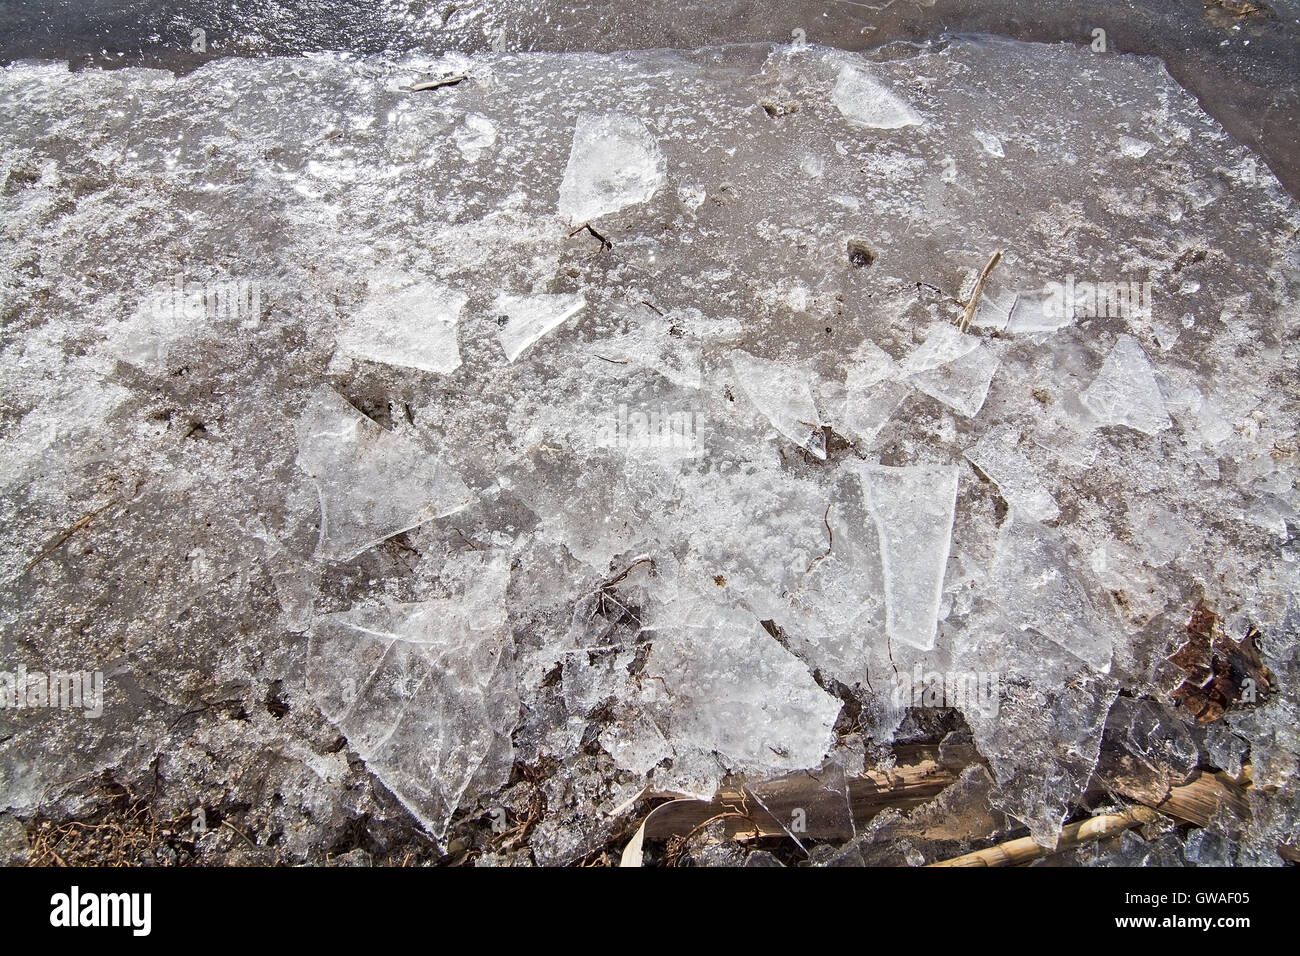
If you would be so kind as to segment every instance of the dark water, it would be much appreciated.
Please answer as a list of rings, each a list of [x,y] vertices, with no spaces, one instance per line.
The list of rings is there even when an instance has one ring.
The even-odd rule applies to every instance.
[[[956,34],[982,33],[1044,43],[1092,44],[1095,30],[1105,30],[1108,51],[1160,56],[1171,73],[1237,140],[1258,152],[1293,195],[1300,196],[1300,0],[1162,0],[1095,2],[1091,0],[745,0],[477,0],[403,3],[398,0],[313,0],[279,3],[268,0],[188,0],[166,4],[151,0],[0,0],[0,59],[57,58],[81,66],[145,65],[185,72],[218,57],[289,55],[329,50],[368,54],[491,50],[612,51],[661,47],[692,47],[739,42],[788,42],[797,30],[810,42],[866,52],[901,41],[922,42]],[[195,29],[203,29],[203,50],[193,50]]]

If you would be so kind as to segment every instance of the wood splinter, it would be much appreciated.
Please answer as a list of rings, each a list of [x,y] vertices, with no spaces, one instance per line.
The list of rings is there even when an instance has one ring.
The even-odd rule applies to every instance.
[[[28,562],[23,572],[24,577],[37,564],[48,557],[54,552],[78,531],[89,525],[94,518],[115,505],[121,503],[116,499],[90,512],[89,512],[55,538],[53,542]]]

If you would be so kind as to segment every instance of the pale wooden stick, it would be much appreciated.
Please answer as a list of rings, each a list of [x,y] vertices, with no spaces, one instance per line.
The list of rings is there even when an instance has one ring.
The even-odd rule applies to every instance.
[[[983,288],[988,277],[992,270],[1000,260],[1003,254],[1002,250],[996,250],[979,274],[970,298],[966,304],[964,313],[958,324],[961,331],[965,332],[973,319],[977,307],[981,298]]]
[[[1137,806],[1120,813],[1101,815],[1063,827],[1055,851],[1039,846],[1031,837],[1017,839],[958,857],[929,864],[935,867],[999,867],[1020,865],[1041,857],[1115,835],[1125,830],[1162,819],[1162,815],[1146,807]]]

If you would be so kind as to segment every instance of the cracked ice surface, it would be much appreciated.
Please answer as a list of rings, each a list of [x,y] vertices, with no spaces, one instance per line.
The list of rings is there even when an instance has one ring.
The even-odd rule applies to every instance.
[[[845,758],[833,726],[849,714],[872,748],[888,746],[902,716],[887,707],[893,668],[998,672],[1005,692],[996,715],[961,708],[997,787],[992,799],[1046,843],[1087,786],[1114,700],[1165,701],[1176,681],[1167,663],[1201,594],[1225,612],[1236,637],[1257,626],[1283,691],[1201,739],[1203,762],[1251,760],[1279,794],[1259,792],[1259,819],[1294,829],[1296,566],[1296,203],[1154,61],[1041,45],[960,40],[871,58],[812,47],[393,59],[329,57],[211,62],[188,76],[15,64],[0,72],[5,334],[0,343],[5,547],[0,648],[34,669],[53,649],[78,662],[113,661],[123,677],[96,729],[35,719],[0,728],[0,794],[27,807],[91,770],[149,768],[156,753],[186,755],[223,733],[304,769],[292,799],[342,819],[347,762],[326,749],[339,733],[426,828],[472,828],[486,807],[508,804],[518,819],[542,790],[549,809],[531,844],[537,858],[572,862],[601,845],[600,814],[649,785],[706,791],[729,771],[756,777]],[[1150,280],[1151,313],[1053,314],[1048,291],[1073,277],[1091,282]],[[150,305],[182,271],[190,289],[259,281],[261,314],[159,315]],[[261,726],[175,720],[236,687]],[[1000,248],[969,331],[953,300]],[[661,447],[621,421],[673,421],[682,442]],[[278,723],[259,703],[278,680],[295,716]],[[408,93],[416,77],[465,74],[457,86]],[[35,565],[60,528],[77,532]],[[1263,836],[1249,843],[1251,859],[1269,860]],[[591,220],[610,245],[572,227]],[[529,781],[507,784],[512,758]]]
[[[317,482],[320,498],[320,541],[318,553],[327,558],[350,558],[394,535],[466,507],[470,492],[458,475],[418,445],[386,431],[325,385],[315,392],[297,424],[298,442],[297,464]]]
[[[491,791],[506,782],[513,761],[510,734],[517,719],[518,700],[509,677],[511,662],[505,596],[509,575],[504,555],[475,555],[456,570],[464,579],[463,590],[453,596],[410,603],[364,604],[319,618],[313,628],[306,675],[324,714],[347,735],[350,743],[422,822],[439,835],[444,831],[469,786]]]

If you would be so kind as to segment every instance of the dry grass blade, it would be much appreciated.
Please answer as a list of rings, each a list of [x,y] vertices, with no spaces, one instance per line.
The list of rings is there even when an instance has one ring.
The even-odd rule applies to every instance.
[[[119,503],[120,499],[116,499],[87,514],[57,536],[50,545],[28,562],[23,572],[24,576],[37,564],[48,557],[77,532],[88,525],[100,514]]]

